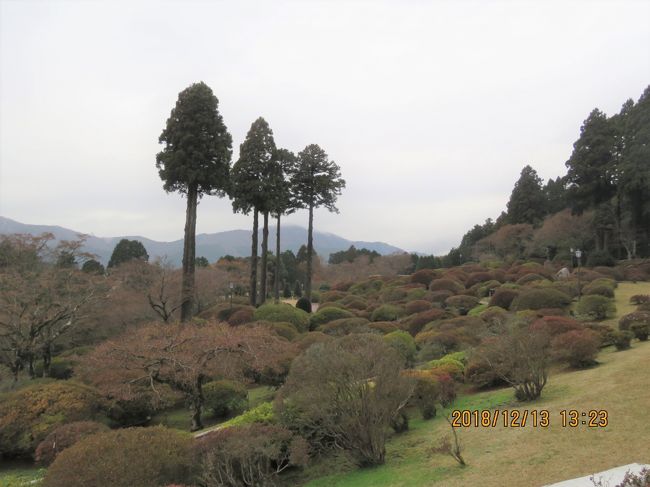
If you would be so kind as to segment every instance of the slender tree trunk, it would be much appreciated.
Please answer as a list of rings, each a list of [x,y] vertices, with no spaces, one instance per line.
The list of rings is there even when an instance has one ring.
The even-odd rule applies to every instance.
[[[257,294],[257,275],[258,253],[258,212],[257,208],[254,208],[253,217],[253,232],[252,237],[251,260],[250,290],[250,303],[255,308],[257,300],[256,298]]]
[[[184,241],[184,247],[182,264],[183,268],[182,281],[182,291],[181,322],[187,322],[191,320],[193,312],[195,288],[195,247],[196,219],[198,199],[198,189],[197,185],[193,185],[188,188],[187,199],[186,219]]]
[[[51,346],[46,346],[43,350],[43,368],[42,377],[44,378],[51,377]]]
[[[28,357],[28,371],[30,379],[35,379],[34,360],[34,355],[30,353]]]
[[[267,278],[268,256],[268,237],[269,231],[268,226],[269,216],[269,212],[265,211],[263,214],[263,229],[261,265],[260,294],[260,299],[259,301],[260,305],[264,304],[267,296]]]
[[[274,286],[274,293],[275,303],[278,304],[280,299],[280,286],[281,268],[282,270],[281,261],[281,253],[280,255],[281,247],[281,216],[279,212],[277,216],[276,239],[276,260]]]
[[[307,267],[305,287],[305,296],[311,301],[312,275],[312,266],[313,244],[313,206],[310,205],[309,210],[308,236],[307,255]]]
[[[191,431],[197,431],[203,429],[202,417],[202,413],[203,403],[202,399],[198,397],[193,397],[191,401]]]

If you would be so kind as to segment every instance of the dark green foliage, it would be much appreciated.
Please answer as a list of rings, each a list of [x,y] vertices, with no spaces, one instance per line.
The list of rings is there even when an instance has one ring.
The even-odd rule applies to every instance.
[[[207,258],[203,256],[202,256],[195,258],[195,266],[198,267],[205,268],[209,267],[209,262]]]
[[[135,259],[139,259],[148,262],[149,256],[145,248],[141,242],[134,240],[122,239],[116,246],[113,251],[107,267],[110,268],[115,267],[125,262]]]
[[[196,210],[199,198],[204,194],[224,196],[229,187],[229,179],[232,139],[218,110],[218,101],[209,87],[201,81],[192,85],[179,93],[177,101],[159,138],[159,143],[164,144],[163,150],[156,155],[156,164],[166,192],[178,192],[186,196],[187,201],[183,256],[183,271],[181,321],[185,322],[191,320],[194,305]]]
[[[604,266],[611,267],[617,264],[613,256],[606,250],[593,250],[588,254],[587,263],[588,267]]]
[[[338,212],[335,203],[345,185],[345,180],[342,179],[339,166],[328,158],[327,154],[317,144],[311,144],[298,154],[298,162],[291,172],[291,184],[292,191],[291,204],[293,208],[309,209],[307,254],[306,258],[307,264],[307,269],[305,293],[311,299],[312,260],[313,256],[313,209],[323,207],[332,212]]]
[[[294,292],[293,290],[294,297],[300,298],[301,296],[302,298],[302,287],[299,281],[296,281],[294,287]]]
[[[531,166],[527,165],[522,169],[519,180],[516,182],[513,190],[507,205],[507,213],[508,223],[513,224],[522,224],[520,223],[534,224],[542,219],[546,213],[546,196],[542,187],[542,181],[535,170]]]
[[[589,317],[596,320],[603,320],[611,316],[617,311],[613,300],[603,296],[597,295],[588,295],[582,297],[577,304],[576,310],[578,314]]]
[[[634,337],[633,333],[629,331],[624,330],[622,331],[615,331],[613,335],[613,341],[615,346],[617,350],[621,351],[629,349],[631,346],[631,341]]]
[[[97,274],[99,275],[104,274],[105,270],[104,266],[101,263],[94,259],[88,259],[82,266],[82,271],[92,274]]]
[[[186,483],[190,481],[192,460],[191,451],[193,439],[190,435],[161,427],[133,428],[115,430],[96,434],[86,437],[59,454],[48,470],[43,483],[44,487],[133,487],[157,487],[174,483]]]
[[[319,326],[318,330],[328,335],[341,337],[353,333],[379,333],[370,327],[370,322],[364,318],[352,317],[354,318],[343,318],[330,321],[325,324]]]
[[[365,248],[357,249],[352,244],[348,250],[331,253],[328,260],[328,264],[340,264],[344,262],[352,263],[357,257],[365,255],[369,257],[369,262],[372,263],[375,258],[381,255],[376,251],[371,251]]]
[[[311,302],[308,298],[303,296],[298,299],[296,303],[296,308],[302,309],[304,311],[308,313],[312,313],[312,306]]]
[[[106,431],[109,429],[105,424],[92,421],[79,421],[66,424],[59,427],[50,433],[38,446],[35,453],[35,460],[37,464],[46,466],[52,463],[59,453],[73,445],[80,440],[95,433]]]
[[[545,308],[566,308],[571,302],[571,298],[562,292],[551,288],[542,288],[538,289],[531,289],[523,290],[513,301],[511,305],[511,309],[518,311],[530,309],[531,310],[537,310]]]
[[[530,273],[525,275],[518,279],[516,283],[517,285],[522,286],[533,282],[542,281],[546,279],[545,277],[535,273]]]
[[[450,308],[458,314],[462,315],[466,315],[471,309],[478,305],[479,301],[476,297],[464,295],[458,295],[456,296],[451,296],[445,300],[445,305]]]
[[[568,204],[568,193],[566,185],[566,178],[562,178],[558,176],[555,180],[549,179],[544,187],[544,192],[546,199],[545,203],[548,214],[552,215],[566,208]]]
[[[584,295],[598,295],[614,299],[614,291],[611,287],[601,284],[595,283],[591,283],[583,288],[582,293]]]
[[[232,415],[244,411],[248,403],[248,392],[245,385],[234,381],[224,379],[206,383],[203,387],[203,391],[206,409],[211,410],[214,416],[221,417]]]
[[[69,269],[76,268],[77,264],[75,256],[73,252],[64,250],[59,253],[57,258],[56,265],[57,267],[65,269]]]
[[[286,299],[291,298],[292,296],[291,286],[290,285],[288,281],[286,281],[284,286],[283,293],[283,297]]]
[[[78,383],[70,381],[60,381],[51,383],[34,385],[6,395],[0,403],[0,453],[9,456],[30,455],[44,438],[56,428],[68,422],[90,420],[100,417],[104,406],[102,399],[96,390]]]

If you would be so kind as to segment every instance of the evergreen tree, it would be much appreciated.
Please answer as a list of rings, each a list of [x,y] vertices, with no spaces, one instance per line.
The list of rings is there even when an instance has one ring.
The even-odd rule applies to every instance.
[[[305,286],[305,295],[311,300],[312,259],[313,249],[313,213],[315,208],[324,207],[330,211],[338,213],[335,203],[345,185],[345,181],[341,177],[340,168],[334,161],[330,161],[326,153],[317,144],[311,144],[298,154],[298,161],[291,177],[291,186],[293,194],[292,202],[294,207],[308,209],[309,213],[307,252],[307,272]]]
[[[507,206],[508,223],[513,224],[523,223],[534,224],[540,221],[545,216],[546,212],[545,206],[546,198],[542,186],[542,181],[535,170],[528,164],[522,169],[519,180],[516,182]]]
[[[567,180],[569,191],[569,199],[574,211],[580,213],[589,208],[610,200],[616,194],[616,165],[615,154],[616,128],[603,112],[595,108],[582,125],[579,139],[574,143],[572,155],[566,163],[568,169]]]
[[[554,214],[565,209],[568,205],[566,182],[565,178],[557,177],[555,180],[550,178],[544,187],[544,192],[546,199],[546,207],[548,214]]]
[[[135,259],[139,259],[148,262],[149,256],[143,244],[136,240],[121,239],[115,247],[108,264],[108,268],[116,267],[121,264]]]
[[[203,256],[202,256],[195,258],[195,263],[196,267],[206,268],[209,267],[209,262],[207,258]]]
[[[250,302],[252,306],[257,306],[258,228],[258,216],[261,211],[264,218],[262,252],[261,287],[260,291],[261,303],[266,299],[266,258],[268,247],[268,217],[273,181],[269,181],[269,173],[273,171],[272,162],[275,149],[275,144],[272,132],[267,122],[261,117],[254,121],[249,130],[245,140],[240,147],[240,157],[233,167],[231,177],[231,194],[233,210],[248,215],[252,210],[253,214],[253,227],[251,253]]]
[[[88,259],[82,266],[82,271],[87,273],[94,274],[104,274],[105,270],[104,266],[101,263],[94,259]]]
[[[178,191],[187,198],[185,230],[184,234],[181,321],[186,322],[192,318],[195,290],[195,254],[196,216],[198,201],[204,194],[223,196],[228,188],[229,171],[232,152],[232,139],[218,110],[218,100],[209,87],[201,81],[192,85],[181,92],[168,120],[159,138],[159,143],[164,144],[163,150],[157,154],[156,164],[166,192]]]

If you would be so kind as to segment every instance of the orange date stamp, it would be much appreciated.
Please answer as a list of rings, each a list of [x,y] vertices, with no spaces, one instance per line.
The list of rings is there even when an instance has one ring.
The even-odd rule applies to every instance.
[[[591,428],[606,428],[609,423],[609,416],[607,410],[588,410],[582,411],[573,409],[569,410],[561,410],[554,420],[550,411],[543,409],[496,409],[492,410],[453,410],[450,420],[453,427],[464,428],[494,428],[498,427],[513,428],[523,428],[527,427],[540,428],[548,428],[556,420],[561,427],[568,428],[586,427]]]

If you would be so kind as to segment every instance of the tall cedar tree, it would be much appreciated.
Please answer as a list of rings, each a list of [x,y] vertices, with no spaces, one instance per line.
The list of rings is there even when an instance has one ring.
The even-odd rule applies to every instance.
[[[186,219],[184,237],[181,321],[185,322],[191,319],[193,311],[195,289],[195,246],[197,200],[205,194],[223,196],[228,188],[231,157],[232,139],[218,110],[218,99],[203,81],[192,85],[181,92],[163,131],[159,138],[159,143],[164,144],[164,149],[156,155],[156,164],[166,192],[178,191],[187,197]]]
[[[305,295],[311,300],[312,261],[313,251],[313,209],[323,206],[331,212],[339,213],[335,203],[345,185],[345,181],[341,177],[340,167],[334,161],[330,161],[327,154],[316,144],[311,144],[298,154],[298,160],[291,178],[292,198],[292,206],[309,210],[308,238],[307,249],[307,273],[305,285]]]
[[[291,205],[291,188],[290,181],[291,173],[296,165],[296,156],[289,150],[280,148],[276,150],[274,158],[275,169],[274,174],[274,184],[272,210],[276,218],[276,256],[281,256],[281,215],[291,213],[296,210]],[[280,278],[282,270],[282,258],[275,258],[274,298],[276,303],[279,303],[280,295]]]
[[[268,244],[268,217],[270,202],[270,195],[273,190],[272,182],[269,178],[275,146],[272,132],[267,122],[261,117],[254,121],[249,130],[245,140],[240,146],[240,155],[238,161],[234,164],[231,176],[231,191],[230,195],[233,200],[233,210],[248,215],[252,210],[253,214],[253,226],[251,256],[250,294],[250,304],[255,307],[258,303],[257,294],[258,236],[258,215],[261,211],[264,216],[264,224],[262,248],[261,284],[259,304],[263,303],[266,297],[266,268]]]
[[[573,210],[577,213],[581,213],[588,208],[596,206],[611,199],[616,193],[616,168],[614,151],[616,136],[615,126],[604,113],[595,108],[582,125],[579,139],[574,144],[574,149],[570,158],[566,163],[568,169],[567,178],[569,190],[569,197]]]
[[[508,215],[508,223],[513,224],[525,223],[530,224],[534,224],[540,221],[546,215],[546,198],[542,186],[542,181],[535,170],[530,165],[526,165],[522,170],[518,181],[516,182],[507,205]]]

